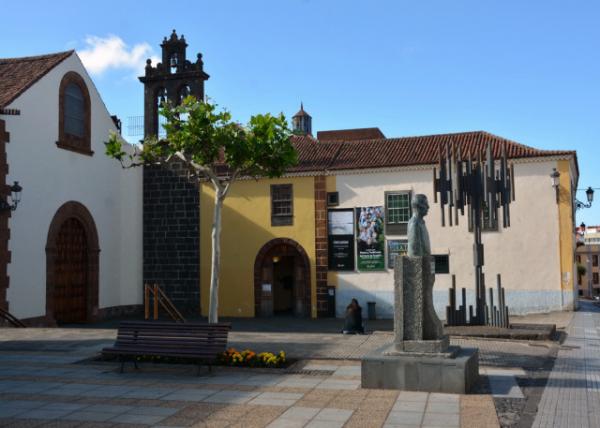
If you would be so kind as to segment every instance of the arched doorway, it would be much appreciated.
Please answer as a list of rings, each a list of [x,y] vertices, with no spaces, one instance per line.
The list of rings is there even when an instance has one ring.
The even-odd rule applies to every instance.
[[[49,228],[46,249],[47,277],[46,282],[46,317],[58,323],[74,323],[91,321],[96,317],[98,310],[98,278],[99,256],[98,238],[95,223],[90,213],[84,205],[74,201],[70,201],[61,206],[54,216]]]
[[[270,241],[261,248],[256,256],[254,270],[255,312],[257,316],[290,315],[301,317],[310,315],[311,300],[310,285],[310,266],[308,256],[304,249],[296,242],[290,239],[278,238]]]

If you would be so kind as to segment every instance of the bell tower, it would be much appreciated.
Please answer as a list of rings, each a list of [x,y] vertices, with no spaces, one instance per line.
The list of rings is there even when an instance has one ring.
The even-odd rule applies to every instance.
[[[310,115],[303,109],[303,103],[301,103],[300,109],[292,118],[292,124],[293,132],[297,134],[304,135],[312,135],[312,119]]]
[[[159,122],[158,113],[161,103],[168,100],[174,105],[179,104],[183,98],[189,95],[193,95],[199,100],[204,100],[204,83],[210,76],[203,71],[202,54],[198,53],[195,62],[187,61],[186,52],[187,44],[184,36],[179,37],[174,29],[169,38],[165,37],[161,43],[162,53],[162,62],[153,67],[151,59],[146,60],[145,75],[138,78],[144,85],[144,137],[157,136],[159,132]]]

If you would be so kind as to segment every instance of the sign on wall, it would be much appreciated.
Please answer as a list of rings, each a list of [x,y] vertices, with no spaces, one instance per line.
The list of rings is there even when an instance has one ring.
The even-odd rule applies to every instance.
[[[384,270],[385,266],[384,249],[385,245],[384,228],[384,209],[381,205],[376,207],[366,207],[356,208],[357,242],[357,259],[358,269],[362,271],[369,271]]]
[[[395,258],[400,255],[406,255],[408,250],[408,239],[396,239],[387,241],[388,251],[388,268],[393,270]]]
[[[329,269],[341,271],[350,270],[354,270],[354,213],[352,209],[345,210],[328,210],[328,257]]]

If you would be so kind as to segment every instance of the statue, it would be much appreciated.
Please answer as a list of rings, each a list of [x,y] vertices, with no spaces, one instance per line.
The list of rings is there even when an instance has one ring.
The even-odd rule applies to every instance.
[[[423,218],[427,215],[429,207],[426,195],[417,193],[410,202],[414,212],[408,224],[408,256],[399,256],[396,262],[395,284],[395,339],[396,351],[403,351],[444,353],[448,346],[448,339],[443,332],[443,327],[435,312],[433,305],[433,295],[434,274],[432,270],[433,260],[428,232]]]
[[[378,388],[465,394],[470,391],[478,380],[478,350],[449,346],[449,337],[444,334],[443,327],[435,312],[433,304],[433,285],[434,281],[433,260],[428,233],[423,219],[429,208],[426,196],[418,193],[412,200],[413,215],[408,224],[408,256],[396,256],[394,267],[394,342],[374,351],[362,359],[361,368],[361,384],[363,388]]]
[[[408,223],[408,257],[415,257],[430,256],[431,254],[429,235],[423,218],[428,214],[429,207],[426,195],[420,194],[416,194],[411,201],[411,206],[413,210],[413,215]]]

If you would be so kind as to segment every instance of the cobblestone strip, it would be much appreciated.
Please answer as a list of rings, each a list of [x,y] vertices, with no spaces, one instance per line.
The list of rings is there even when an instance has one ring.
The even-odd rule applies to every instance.
[[[534,428],[551,427],[600,427],[600,407],[598,379],[600,375],[600,340],[598,335],[600,327],[600,315],[593,306],[584,303],[582,311],[575,313],[568,330],[568,337],[558,355],[539,404],[537,414],[533,424]]]

